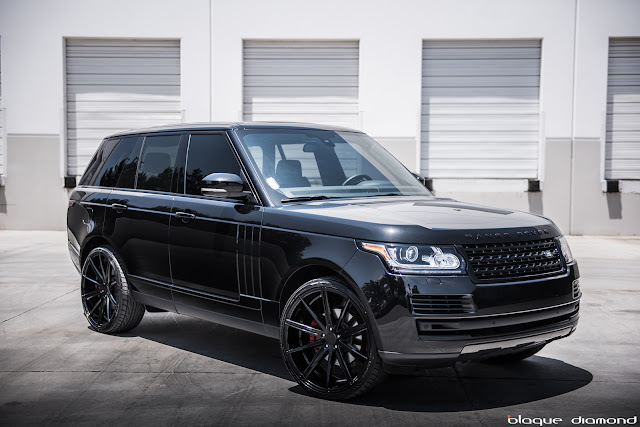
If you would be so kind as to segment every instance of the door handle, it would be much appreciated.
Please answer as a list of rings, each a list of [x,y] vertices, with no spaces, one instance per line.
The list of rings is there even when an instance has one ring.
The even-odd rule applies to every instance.
[[[123,204],[113,203],[111,206],[111,208],[115,210],[117,213],[121,213],[129,208],[128,207],[128,206]]]
[[[195,215],[190,213],[180,211],[175,213],[175,216],[181,219],[183,221],[181,222],[187,223],[194,219],[195,217]]]

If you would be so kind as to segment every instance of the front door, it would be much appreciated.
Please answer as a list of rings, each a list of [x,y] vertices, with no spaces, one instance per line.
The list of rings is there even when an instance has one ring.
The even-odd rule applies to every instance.
[[[200,186],[202,178],[212,173],[231,173],[245,178],[228,136],[223,132],[189,134],[181,189],[182,194],[176,194],[171,212],[170,247],[170,259],[175,303],[178,312],[207,317],[199,310],[206,310],[236,316],[245,308],[260,309],[258,259],[259,226],[262,216],[262,207],[248,204],[235,200],[202,196]],[[258,309],[253,314],[246,313],[241,316],[261,320]]]

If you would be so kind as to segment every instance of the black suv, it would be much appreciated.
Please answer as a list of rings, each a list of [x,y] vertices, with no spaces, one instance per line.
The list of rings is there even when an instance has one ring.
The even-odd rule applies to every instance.
[[[85,315],[92,328],[103,333],[121,333],[137,326],[146,311],[173,311],[280,339],[283,360],[294,379],[309,393],[331,399],[348,399],[371,389],[386,371],[446,364],[472,359],[517,360],[533,355],[549,342],[572,334],[578,322],[580,296],[578,267],[560,230],[545,217],[510,210],[491,208],[433,197],[423,183],[372,139],[359,131],[326,126],[273,123],[211,123],[127,131],[108,137],[101,144],[71,196],[68,211],[68,238],[71,257],[81,274],[81,297]]]

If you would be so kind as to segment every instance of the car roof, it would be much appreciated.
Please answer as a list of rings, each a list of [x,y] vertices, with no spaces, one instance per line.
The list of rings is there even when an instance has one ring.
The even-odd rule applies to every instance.
[[[112,134],[109,137],[123,136],[133,134],[140,134],[162,132],[185,131],[220,130],[239,129],[296,129],[319,130],[341,131],[360,132],[359,130],[338,126],[306,123],[286,122],[204,122],[202,123],[182,123],[165,125],[154,127],[138,129],[132,129]]]

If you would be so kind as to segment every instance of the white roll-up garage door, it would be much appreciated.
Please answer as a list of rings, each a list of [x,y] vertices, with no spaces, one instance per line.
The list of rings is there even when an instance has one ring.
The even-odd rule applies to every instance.
[[[605,155],[605,178],[610,179],[640,179],[640,38],[632,39],[611,39],[609,46],[608,81],[606,142]]]
[[[528,40],[473,40],[469,41],[423,41],[423,56],[421,135],[421,169],[423,174],[431,178],[536,178],[538,174],[540,63],[541,55],[541,42]]]
[[[244,41],[244,89],[243,118],[247,121],[295,121],[338,125],[359,128],[358,92],[359,47],[357,41],[263,41]]]
[[[181,122],[180,77],[180,43],[176,40],[67,39],[66,44],[66,77],[67,163],[68,175],[73,176],[81,175],[101,140],[112,133],[127,129]]]

